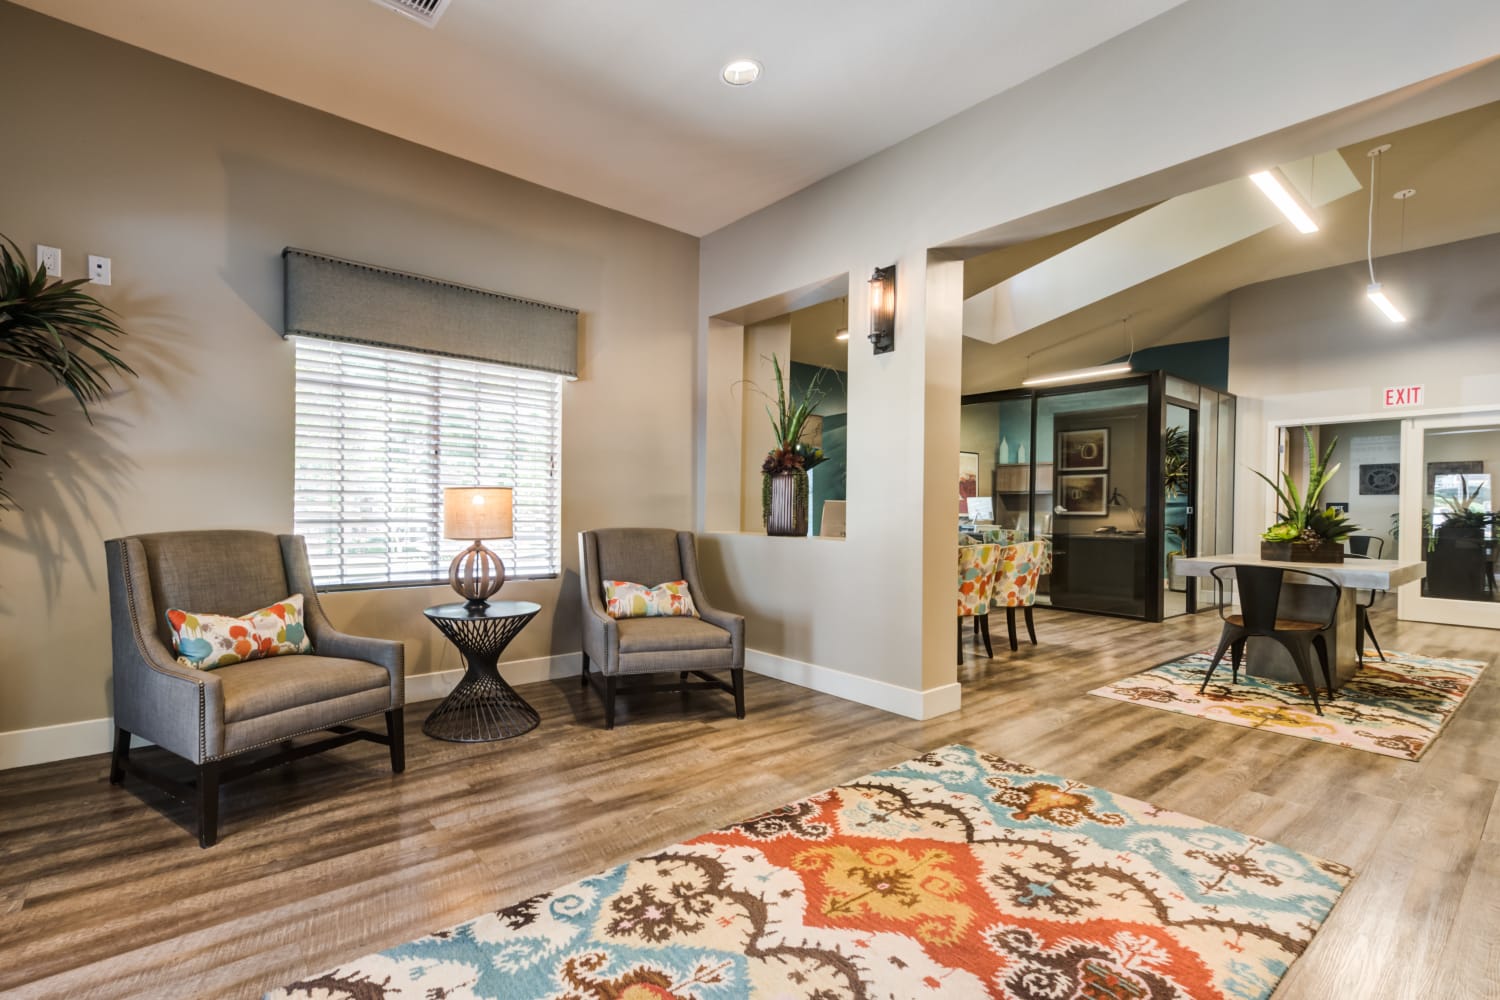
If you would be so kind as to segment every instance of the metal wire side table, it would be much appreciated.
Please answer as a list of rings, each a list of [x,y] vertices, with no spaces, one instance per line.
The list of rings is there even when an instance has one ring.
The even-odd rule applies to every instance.
[[[466,673],[453,690],[425,720],[422,732],[433,738],[456,742],[481,742],[507,739],[527,733],[541,722],[538,714],[498,673],[497,662],[505,647],[541,609],[534,602],[496,601],[473,613],[462,602],[426,608],[424,614],[455,646],[466,659]]]

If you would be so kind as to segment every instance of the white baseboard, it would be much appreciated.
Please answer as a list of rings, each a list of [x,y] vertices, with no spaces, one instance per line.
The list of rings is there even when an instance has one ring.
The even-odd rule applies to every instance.
[[[955,682],[921,692],[830,668],[754,650],[746,650],[746,667],[752,672],[914,719],[928,719],[960,709],[961,687]],[[0,733],[0,770],[110,752],[114,729],[112,718],[101,718]],[[577,676],[581,666],[578,652],[502,663],[500,670],[509,683],[517,685]],[[406,702],[414,703],[444,698],[464,674],[458,669],[407,676]],[[147,745],[137,738],[135,746]]]
[[[100,718],[0,733],[0,771],[36,764],[106,753],[111,750],[114,728],[112,718]],[[501,673],[510,684],[517,685],[557,678],[576,677],[581,669],[580,654],[570,653],[501,663]],[[440,699],[448,694],[464,673],[461,669],[422,674],[409,675],[406,680],[406,702],[411,703]],[[142,746],[149,744],[137,738],[131,745]]]
[[[917,720],[927,719],[958,710],[961,702],[961,687],[957,682],[926,690],[910,689],[830,668],[751,649],[746,651],[746,668],[752,672]]]

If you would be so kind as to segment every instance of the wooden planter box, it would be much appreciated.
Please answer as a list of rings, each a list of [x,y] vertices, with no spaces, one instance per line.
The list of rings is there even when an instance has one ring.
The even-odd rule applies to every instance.
[[[1261,541],[1261,558],[1265,560],[1313,563],[1342,563],[1344,559],[1344,549],[1342,544],[1334,542],[1324,542],[1314,547],[1301,542],[1279,542]]]

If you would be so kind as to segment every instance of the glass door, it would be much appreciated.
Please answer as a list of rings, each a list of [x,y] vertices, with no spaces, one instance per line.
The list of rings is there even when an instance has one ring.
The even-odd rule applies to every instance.
[[[1193,579],[1177,575],[1174,571],[1175,559],[1196,554],[1196,503],[1198,480],[1196,468],[1199,410],[1168,401],[1163,430],[1163,563],[1164,579],[1163,610],[1164,618],[1195,612]]]
[[[1500,412],[1470,416],[1415,419],[1405,422],[1399,540],[1401,561],[1423,561],[1427,566],[1424,580],[1401,588],[1398,612],[1403,619],[1500,629],[1500,598],[1496,570],[1497,525],[1495,477],[1500,474]]]

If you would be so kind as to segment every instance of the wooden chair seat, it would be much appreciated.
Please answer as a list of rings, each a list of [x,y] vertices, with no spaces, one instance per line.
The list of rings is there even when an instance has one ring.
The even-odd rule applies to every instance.
[[[1323,623],[1277,618],[1275,622],[1275,629],[1279,631],[1301,631],[1316,632],[1325,628]],[[1225,620],[1230,624],[1243,627],[1244,623],[1243,615],[1234,614],[1226,616]]]

